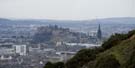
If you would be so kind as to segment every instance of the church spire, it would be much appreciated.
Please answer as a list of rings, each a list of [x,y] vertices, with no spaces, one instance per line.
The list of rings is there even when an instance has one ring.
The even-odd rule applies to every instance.
[[[102,38],[102,34],[100,25],[99,23],[97,34],[97,38],[101,40]]]

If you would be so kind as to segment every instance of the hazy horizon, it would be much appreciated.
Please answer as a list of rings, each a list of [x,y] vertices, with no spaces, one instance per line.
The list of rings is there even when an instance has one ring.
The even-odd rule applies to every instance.
[[[131,17],[135,17],[135,1],[133,0],[56,0],[58,1],[52,0],[0,0],[0,18],[17,19],[46,19],[63,20],[81,20],[98,19],[108,18]]]

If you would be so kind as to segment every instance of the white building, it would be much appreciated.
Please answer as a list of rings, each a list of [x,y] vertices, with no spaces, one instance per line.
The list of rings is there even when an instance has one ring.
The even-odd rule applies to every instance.
[[[92,31],[88,32],[89,36],[96,37],[97,33],[97,31]]]
[[[13,45],[14,48],[16,53],[18,53],[20,55],[26,55],[26,51],[27,53],[26,49],[26,45]]]
[[[63,43],[70,46],[85,46],[86,48],[95,47],[101,46],[101,44],[94,44],[82,43],[65,43],[67,42]]]
[[[8,55],[1,55],[0,58],[0,60],[12,60],[12,56]]]

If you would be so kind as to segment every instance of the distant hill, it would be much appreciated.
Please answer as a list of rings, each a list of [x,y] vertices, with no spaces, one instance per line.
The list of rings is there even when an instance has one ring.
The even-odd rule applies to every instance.
[[[87,24],[96,24],[100,23],[105,24],[134,24],[135,20],[135,17],[122,17],[120,18],[110,18],[100,19],[86,20],[56,20],[42,19],[28,19],[20,20],[18,19],[14,20],[8,19],[0,18],[0,24],[7,24],[5,23],[14,24],[41,24],[50,25],[48,24],[52,25],[57,24],[55,25],[66,26],[73,26],[73,24],[81,25],[84,24],[82,25]]]
[[[111,34],[116,33],[124,33],[130,30],[131,30],[135,29],[135,17],[122,17],[118,18],[109,18],[101,19],[85,20],[57,20],[41,19],[26,19],[22,20],[18,19],[15,20],[9,19],[0,18],[0,24],[1,26],[6,25],[10,26],[13,25],[21,25],[19,26],[23,25],[27,26],[32,25],[37,25],[35,26],[39,25],[40,27],[40,25],[44,26],[53,25],[58,25],[60,27],[69,28],[74,31],[78,31],[77,32],[79,31],[87,33],[93,31],[95,32],[97,30],[98,26],[98,24],[101,24],[101,27],[104,37],[107,36],[108,38]]]
[[[134,24],[135,20],[135,17],[122,17],[118,18],[111,18],[99,19],[92,20],[91,22],[96,22],[96,21],[100,23],[107,24],[107,23],[110,24]]]

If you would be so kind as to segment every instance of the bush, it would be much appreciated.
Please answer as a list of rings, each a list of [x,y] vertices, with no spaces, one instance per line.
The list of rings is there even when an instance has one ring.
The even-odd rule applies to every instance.
[[[102,46],[105,50],[108,49],[109,49],[114,46],[120,43],[120,42],[129,38],[135,34],[135,30],[131,31],[130,31],[126,34],[117,34],[113,35],[106,41],[102,44]]]
[[[54,68],[65,68],[64,65],[64,63],[62,62],[56,62],[58,63],[54,63]]]
[[[55,63],[47,62],[44,68],[65,68],[64,65],[64,63],[63,62],[59,62]]]
[[[44,67],[45,68],[54,68],[54,66],[51,62],[47,62]]]
[[[129,68],[135,68],[135,50],[134,50],[131,55],[129,59],[125,65],[127,65],[124,67]]]
[[[105,56],[98,58],[95,64],[95,67],[93,68],[119,68],[120,64],[119,63],[115,58],[113,55],[108,55],[106,56]]]
[[[98,48],[94,48],[96,49],[83,49],[78,52],[74,57],[67,61],[66,66],[66,68],[80,68],[85,64],[86,64],[90,61],[94,60],[96,58],[96,54],[100,52],[101,52],[102,49]]]

